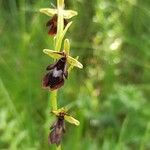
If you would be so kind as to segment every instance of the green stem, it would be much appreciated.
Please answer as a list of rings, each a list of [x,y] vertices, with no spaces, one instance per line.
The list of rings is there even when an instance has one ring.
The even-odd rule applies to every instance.
[[[57,110],[57,90],[53,91],[52,90],[50,97],[52,110]]]
[[[61,150],[61,145],[60,145],[55,149],[57,150]]]
[[[57,26],[57,33],[56,38],[54,44],[55,42],[54,48],[56,51],[60,51],[62,42],[62,39],[61,41],[59,40],[63,31],[64,25],[63,16],[63,12],[62,14],[64,4],[64,0],[57,0],[58,17]],[[57,110],[57,90],[52,92],[51,93],[50,99],[51,101],[52,110]]]
[[[63,32],[64,26],[63,11],[64,4],[64,0],[57,0],[57,6],[58,14],[57,29],[56,41],[55,48],[56,51],[60,51],[62,42],[62,38],[61,41],[59,40],[61,37]]]
[[[58,14],[57,29],[57,33],[55,41],[54,48],[56,51],[60,51],[61,50],[62,40],[64,39],[59,40],[61,37],[63,32],[64,26],[63,12],[64,4],[64,0],[57,0],[57,6]],[[56,90],[52,92],[51,91],[51,95],[50,97],[52,110],[57,110],[57,90]],[[57,148],[56,146],[56,150],[61,150],[61,146],[60,144]]]
[[[62,8],[63,10],[64,6],[64,0],[57,0],[57,8]]]

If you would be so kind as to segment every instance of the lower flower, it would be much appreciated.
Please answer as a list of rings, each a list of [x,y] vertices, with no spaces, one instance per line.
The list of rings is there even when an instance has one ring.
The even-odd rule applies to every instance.
[[[58,120],[52,125],[50,129],[51,129],[51,131],[48,138],[50,144],[56,144],[57,146],[60,145],[63,135],[65,132],[65,127],[64,116],[60,116],[56,119]]]
[[[52,111],[52,112],[57,118],[56,122],[50,127],[51,132],[50,133],[48,139],[50,144],[57,144],[55,145],[59,146],[62,140],[63,135],[65,132],[65,121],[69,122],[70,123],[78,126],[80,123],[80,122],[71,116],[66,112],[68,111],[63,108],[60,109],[56,110],[57,111]]]

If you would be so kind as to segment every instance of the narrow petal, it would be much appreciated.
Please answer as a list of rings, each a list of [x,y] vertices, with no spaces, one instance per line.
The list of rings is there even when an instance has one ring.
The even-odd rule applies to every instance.
[[[63,57],[63,53],[51,50],[47,49],[44,49],[43,52],[51,57],[55,59],[61,59],[59,58]]]
[[[45,8],[43,8],[39,10],[40,12],[45,14],[49,16],[55,16],[53,15],[57,14],[57,9]]]
[[[63,10],[63,16],[65,19],[69,19],[77,15],[78,13],[76,11],[70,10]]]
[[[68,56],[68,58],[67,58],[69,63],[73,66],[75,66],[81,69],[83,68],[83,66],[78,60],[73,58],[74,57]]]
[[[66,121],[77,126],[81,123],[80,122],[71,116],[67,115],[65,115],[64,118]]]

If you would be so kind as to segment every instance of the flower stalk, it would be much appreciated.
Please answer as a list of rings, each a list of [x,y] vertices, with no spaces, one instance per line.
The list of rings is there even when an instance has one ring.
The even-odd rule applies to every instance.
[[[73,67],[83,68],[83,66],[78,60],[78,55],[75,59],[69,55],[70,49],[70,44],[69,39],[65,39],[64,42],[63,41],[65,35],[70,26],[71,26],[72,22],[68,23],[67,19],[69,19],[78,14],[76,13],[78,12],[71,10],[64,10],[64,0],[57,0],[57,9],[45,8],[40,9],[40,12],[52,17],[52,19],[47,22],[46,26],[50,27],[49,28],[49,35],[55,35],[54,38],[54,50],[44,49],[43,52],[54,59],[55,63],[53,64],[48,65],[46,69],[48,73],[44,76],[43,81],[43,86],[44,88],[48,88],[50,89],[50,93],[51,111],[56,117],[57,118],[55,122],[51,127],[51,131],[49,135],[49,143],[52,144],[56,144],[57,146],[56,150],[61,150],[61,142],[63,135],[65,132],[65,121],[75,125],[77,126],[81,123],[80,122],[68,114],[66,109],[62,108],[58,110],[57,101],[57,96],[58,88],[62,87],[63,86],[65,81],[68,77],[68,73],[73,69]],[[62,42],[64,45],[62,50],[61,51],[62,46]]]
[[[54,45],[55,52],[56,51],[60,51],[61,47],[62,40],[61,39],[59,43],[60,36],[61,38],[61,34],[63,31],[64,26],[63,17],[62,11],[64,4],[64,0],[57,0],[57,5],[58,15],[57,28],[57,32],[56,39],[53,40],[55,40]],[[50,98],[52,109],[53,110],[57,110],[57,89],[56,91],[52,91],[51,94]],[[61,150],[61,146],[60,145],[59,150]]]
[[[57,90],[51,92],[50,90],[51,93],[50,98],[52,110],[57,110]]]
[[[60,51],[61,47],[62,39],[61,40],[61,35],[63,31],[64,27],[64,23],[63,12],[62,14],[64,4],[64,0],[57,0],[57,6],[58,14],[57,29],[56,42],[55,49],[56,51]]]

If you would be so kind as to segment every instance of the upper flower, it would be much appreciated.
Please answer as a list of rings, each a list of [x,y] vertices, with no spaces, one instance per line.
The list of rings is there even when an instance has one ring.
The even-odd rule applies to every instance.
[[[40,12],[45,14],[51,17],[53,17],[47,22],[46,26],[50,27],[49,28],[49,35],[55,35],[57,32],[57,27],[58,23],[60,24],[62,24],[58,22],[62,20],[63,22],[63,29],[65,28],[68,23],[67,19],[69,19],[78,14],[76,13],[78,12],[71,10],[64,10],[62,5],[61,7],[61,0],[59,1],[60,5],[56,8],[58,9],[44,8],[40,9]],[[58,17],[58,15],[61,19],[59,21]]]

